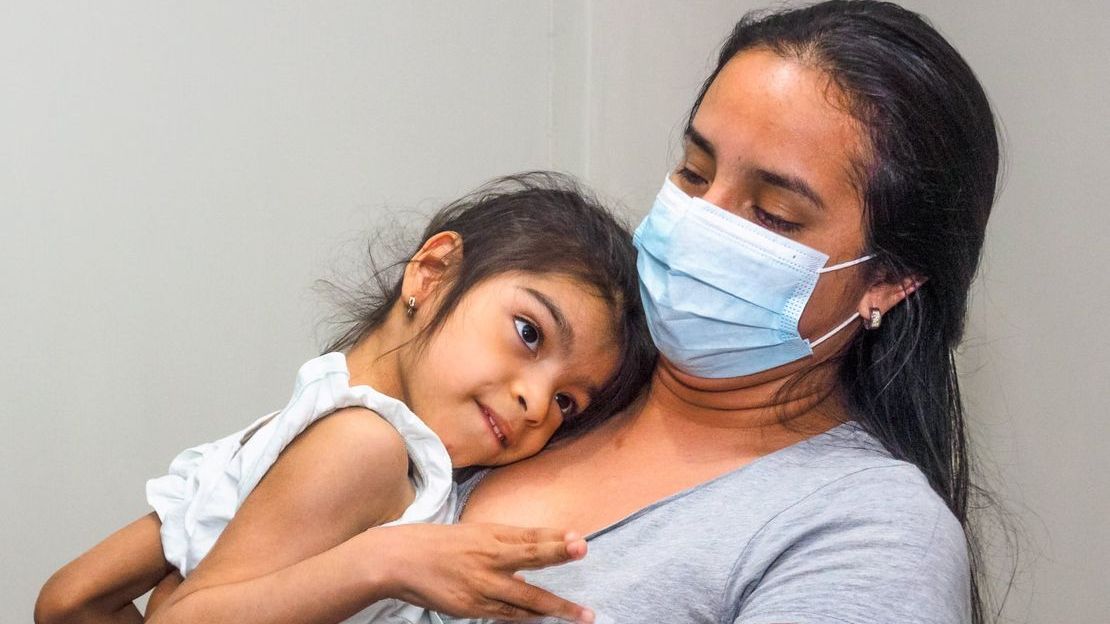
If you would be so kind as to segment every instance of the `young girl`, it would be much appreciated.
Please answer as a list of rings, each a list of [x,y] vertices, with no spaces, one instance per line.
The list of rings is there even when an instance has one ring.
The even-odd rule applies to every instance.
[[[581,432],[628,405],[650,374],[655,357],[640,306],[633,249],[628,231],[564,177],[536,172],[503,179],[445,207],[432,220],[399,281],[367,299],[354,324],[320,356],[302,366],[286,407],[221,440],[186,450],[173,461],[168,475],[147,482],[147,499],[156,511],[119,531],[56,573],[44,586],[35,609],[37,622],[142,622],[132,601],[156,585],[146,613],[189,622],[268,605],[236,605],[233,583],[273,574],[330,548],[367,529],[380,525],[450,521],[455,506],[452,468],[510,463],[538,452],[553,438]],[[417,622],[437,616],[404,602],[388,600],[369,605],[352,605],[350,622]],[[583,556],[586,544],[571,534],[551,538],[572,557]]]

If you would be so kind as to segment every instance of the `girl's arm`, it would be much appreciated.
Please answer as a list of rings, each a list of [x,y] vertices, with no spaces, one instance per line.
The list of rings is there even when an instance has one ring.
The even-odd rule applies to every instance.
[[[206,558],[149,620],[158,624],[181,622],[339,622],[382,598],[396,597],[462,615],[533,617],[540,612],[577,619],[581,609],[512,577],[519,568],[548,566],[584,554],[584,541],[566,538],[561,532],[500,527],[416,525],[367,529],[397,518],[413,498],[407,475],[409,461],[401,438],[389,424],[363,408],[347,408],[317,422],[289,445],[238,511]]]
[[[180,586],[184,579],[176,569],[164,578],[159,583],[149,595],[144,616],[144,621],[149,620],[152,615],[173,592]]]
[[[155,514],[151,513],[124,527],[55,573],[42,588],[35,606],[34,619],[39,624],[117,622],[142,622],[142,616],[132,602],[161,581],[173,569],[164,559],[160,538],[160,522]]]

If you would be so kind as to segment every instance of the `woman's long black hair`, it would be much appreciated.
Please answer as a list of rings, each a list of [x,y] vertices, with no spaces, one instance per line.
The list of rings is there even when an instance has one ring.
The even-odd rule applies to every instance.
[[[869,250],[877,258],[868,264],[873,278],[892,280],[918,276],[927,282],[884,316],[880,330],[860,332],[840,358],[839,379],[855,420],[895,457],[916,464],[965,529],[971,564],[972,617],[976,624],[987,621],[980,550],[969,514],[969,498],[978,491],[972,486],[965,418],[953,354],[963,334],[970,286],[978,266],[986,223],[994,200],[999,166],[999,145],[993,113],[983,89],[960,54],[920,16],[891,3],[862,0],[834,0],[802,8],[745,15],[722,46],[716,68],[703,85],[688,119],[691,123],[710,84],[729,61],[745,49],[762,48],[823,70],[847,96],[849,111],[870,135],[870,155],[863,167],[861,185]]]

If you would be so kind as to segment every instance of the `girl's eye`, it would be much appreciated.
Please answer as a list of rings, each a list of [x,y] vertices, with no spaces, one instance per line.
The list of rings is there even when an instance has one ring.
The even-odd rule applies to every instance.
[[[557,393],[554,398],[554,399],[564,418],[570,417],[578,412],[578,409],[576,401],[568,395],[563,393]]]
[[[683,165],[678,169],[676,173],[683,182],[693,186],[701,186],[709,183],[703,176],[696,173],[687,166]]]
[[[537,351],[542,340],[542,335],[539,329],[534,325],[528,321],[519,317],[515,317],[514,322],[518,335],[527,348],[533,352]]]
[[[758,222],[769,229],[786,233],[793,232],[801,228],[801,224],[785,220],[764,210],[757,206],[753,206],[753,212]]]

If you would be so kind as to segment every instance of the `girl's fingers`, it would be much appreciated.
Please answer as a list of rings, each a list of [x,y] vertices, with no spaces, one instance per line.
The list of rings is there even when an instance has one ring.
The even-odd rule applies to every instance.
[[[501,589],[497,596],[491,596],[504,604],[502,611],[512,610],[512,616],[501,612],[497,616],[506,619],[523,619],[541,616],[554,616],[570,622],[592,624],[594,619],[593,612],[588,609],[534,585],[529,584],[519,575],[514,575]]]
[[[585,544],[569,543],[561,540],[557,542],[548,542],[540,544],[522,544],[514,547],[507,552],[506,567],[516,570],[525,569],[538,569],[568,562],[582,557],[574,556],[575,552],[585,553]]]
[[[524,528],[504,525],[496,526],[496,533],[501,541],[512,544],[536,544],[548,542],[564,541],[568,535],[574,535],[563,530],[543,528]]]
[[[568,554],[571,558],[576,560],[585,557],[588,548],[586,540],[578,535],[577,533],[568,533],[566,539],[567,541],[566,546]]]
[[[508,541],[515,542],[515,546],[504,550],[504,566],[516,569],[537,569],[567,562],[584,557],[587,549],[586,542],[575,533],[548,529],[522,529],[512,535]]]

